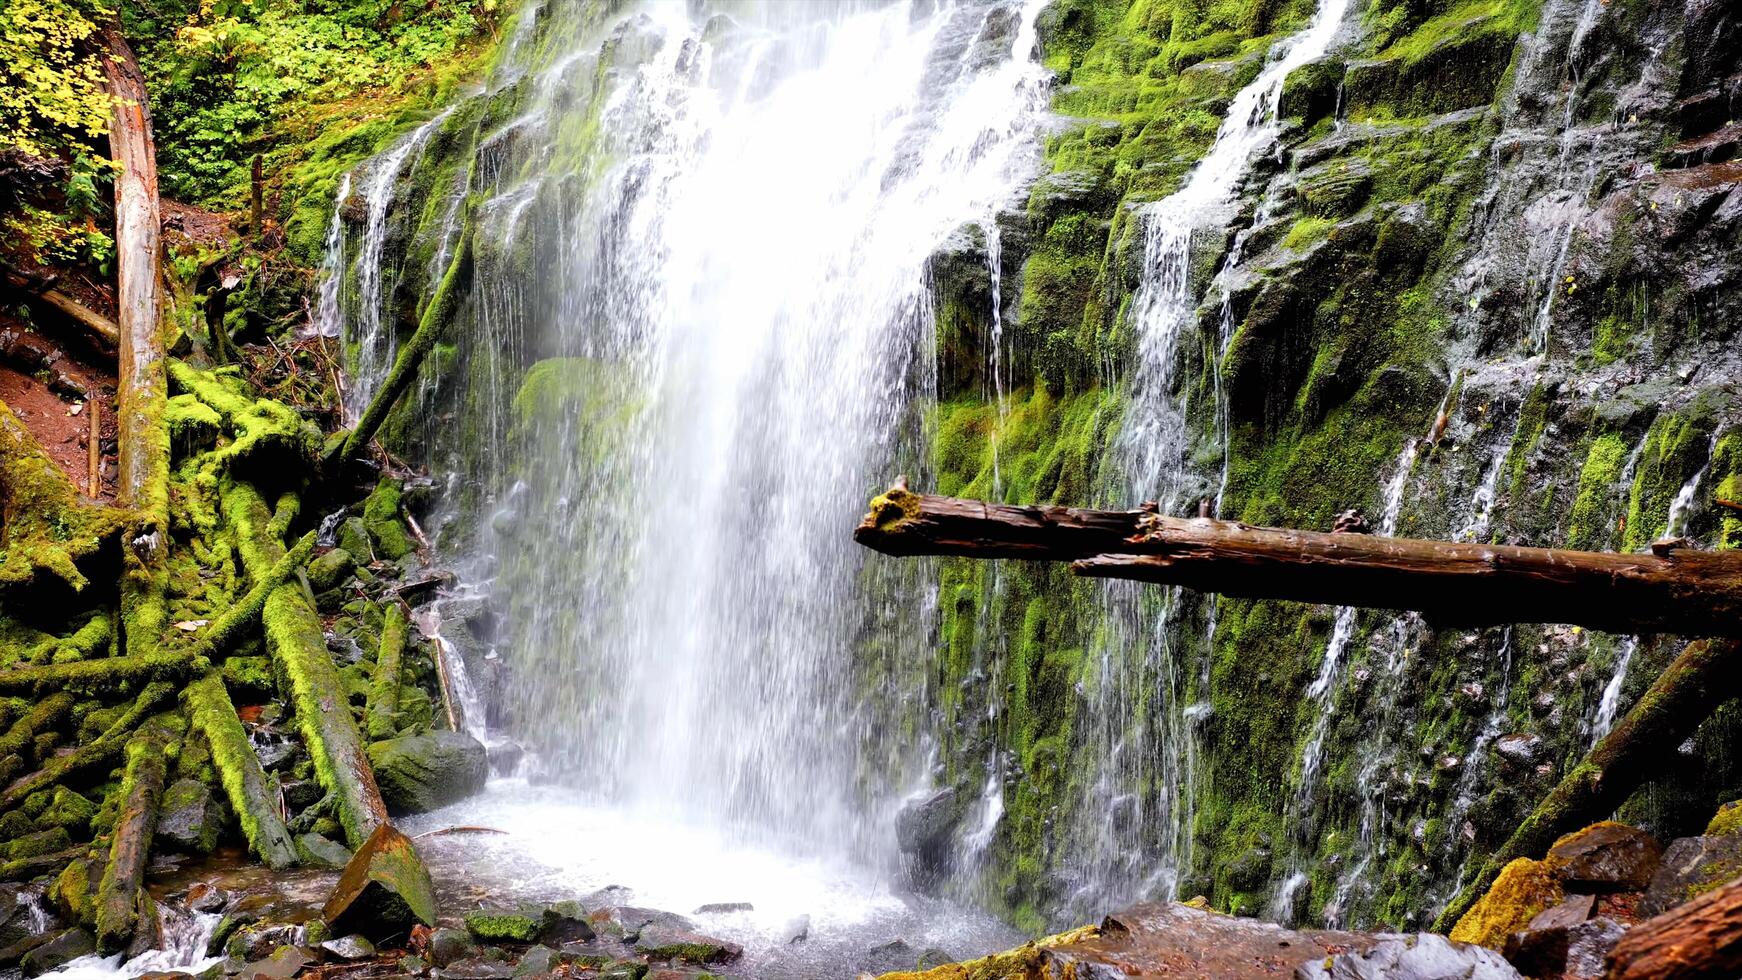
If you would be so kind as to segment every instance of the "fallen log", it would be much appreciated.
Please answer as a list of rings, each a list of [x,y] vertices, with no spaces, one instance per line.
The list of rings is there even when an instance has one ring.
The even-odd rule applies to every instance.
[[[0,882],[24,881],[65,866],[68,862],[86,853],[87,849],[83,844],[72,848],[37,856],[11,860],[0,864]]]
[[[352,849],[361,847],[388,817],[345,692],[327,649],[322,622],[299,583],[286,582],[269,591],[261,613],[269,655],[279,664],[290,683],[295,717],[311,756],[320,784],[335,797],[338,820]],[[223,494],[225,516],[235,532],[243,567],[257,582],[264,581],[286,552],[269,531],[272,514],[259,492],[247,483],[236,483]]]
[[[28,300],[36,300],[92,333],[112,348],[118,345],[120,333],[115,321],[92,310],[69,295],[52,287],[53,278],[43,281],[4,262],[0,262],[0,272],[4,272],[7,283]]]
[[[395,736],[395,716],[398,712],[402,653],[406,638],[407,620],[402,606],[396,601],[388,604],[379,643],[375,669],[366,705],[365,715],[369,738],[378,741]]]
[[[109,136],[111,153],[118,170],[115,180],[118,356],[118,504],[136,516],[123,555],[121,586],[123,637],[128,653],[141,653],[157,646],[168,620],[164,596],[167,581],[169,437],[164,421],[167,381],[161,326],[161,229],[154,141],[144,76],[117,23],[105,30],[103,66],[111,93],[113,109]]]
[[[226,651],[244,635],[259,619],[267,598],[274,589],[288,581],[308,562],[317,541],[317,532],[310,531],[279,559],[261,580],[257,581],[239,600],[234,603],[215,621],[207,627],[192,652],[197,656],[211,659]]]
[[[186,651],[105,658],[0,671],[0,694],[19,694],[32,695],[61,690],[86,691],[111,690],[126,684],[164,679],[183,679],[209,666],[203,658]]]
[[[141,911],[143,877],[158,816],[158,811],[167,777],[170,742],[164,734],[153,732],[128,741],[122,785],[122,807],[112,836],[107,864],[97,891],[96,930],[100,948],[110,952],[123,950],[132,936]]]
[[[473,237],[469,221],[448,268],[424,309],[415,332],[400,350],[388,375],[351,432],[324,460],[328,467],[353,459],[368,445],[394,405],[417,377],[421,364],[458,305],[463,282],[470,280],[473,260]]]
[[[207,737],[217,774],[252,851],[272,869],[284,869],[298,862],[294,842],[278,812],[278,802],[219,674],[211,671],[185,688],[184,695],[192,726]]]
[[[15,781],[0,792],[0,813],[15,806],[33,793],[63,780],[73,773],[105,763],[124,748],[133,729],[148,715],[175,695],[176,685],[166,681],[156,681],[147,685],[123,714],[98,738],[66,755],[56,756],[39,770]]]
[[[1742,878],[1629,929],[1608,956],[1608,980],[1726,980],[1742,975]]]
[[[1659,773],[1661,765],[1720,704],[1737,696],[1733,679],[1742,668],[1742,642],[1727,640],[1691,642],[1661,674],[1627,715],[1559,782],[1495,853],[1490,854],[1475,878],[1453,900],[1436,920],[1435,931],[1447,932],[1488,889],[1505,865],[1520,857],[1541,857],[1559,837],[1609,816],[1646,781]]]
[[[1393,538],[1357,533],[1329,533],[1260,527],[1209,518],[1176,518],[1145,511],[1105,511],[992,504],[913,493],[899,486],[876,499],[854,536],[860,543],[887,554],[1072,561],[1076,574],[1174,585],[1235,596],[1417,611],[1436,624],[1465,627],[1513,623],[1565,623],[1619,633],[1659,632],[1696,636],[1742,637],[1742,554],[1671,547],[1661,553],[1623,554]]]
[[[48,730],[71,711],[75,701],[71,694],[61,691],[50,695],[38,702],[0,738],[0,759],[17,754],[21,755],[28,749],[39,734]],[[8,778],[0,774],[0,779]]]

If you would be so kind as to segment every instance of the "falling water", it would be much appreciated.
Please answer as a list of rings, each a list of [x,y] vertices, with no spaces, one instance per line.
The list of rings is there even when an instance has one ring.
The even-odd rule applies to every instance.
[[[783,844],[888,860],[887,799],[865,799],[865,787],[906,785],[905,774],[868,772],[849,652],[862,618],[861,552],[848,537],[857,501],[894,470],[900,434],[914,429],[930,312],[923,263],[952,230],[971,221],[985,228],[1036,170],[1036,127],[1046,100],[1045,72],[1031,60],[1038,3],[940,7],[920,3],[861,10],[820,5],[751,5],[713,16],[655,3],[581,39],[551,72],[602,79],[603,90],[557,100],[599,115],[586,190],[554,216],[535,204],[527,219],[560,227],[539,233],[539,265],[572,288],[554,297],[552,317],[525,325],[540,355],[509,423],[532,449],[514,471],[526,487],[491,525],[514,636],[504,647],[516,730],[554,775],[631,810],[686,819]],[[561,184],[545,166],[505,179],[489,212],[496,237],[528,193],[544,203]],[[918,657],[924,632],[914,615],[907,655]],[[568,122],[547,118],[518,125],[558,133]]]
[[[1191,858],[1192,815],[1198,783],[1197,725],[1210,715],[1205,696],[1208,653],[1191,660],[1181,624],[1182,601],[1177,589],[1146,591],[1126,584],[1106,584],[1101,594],[1109,628],[1098,642],[1099,675],[1094,692],[1098,768],[1074,818],[1079,826],[1072,832],[1080,878],[1071,904],[1086,912],[1097,902],[1174,894]],[[1137,340],[1128,407],[1118,446],[1129,501],[1156,500],[1164,513],[1176,513],[1198,494],[1219,506],[1226,481],[1226,426],[1218,377],[1215,386],[1217,431],[1225,463],[1213,488],[1191,471],[1190,399],[1179,390],[1177,371],[1199,298],[1192,282],[1190,256],[1194,230],[1224,227],[1235,195],[1252,160],[1275,146],[1279,129],[1275,105],[1288,73],[1327,52],[1349,8],[1349,0],[1321,0],[1307,28],[1275,45],[1259,74],[1234,96],[1209,150],[1173,194],[1142,209],[1144,272],[1129,315]],[[1226,305],[1217,358],[1226,346],[1231,316]],[[1238,251],[1230,254],[1218,283],[1226,296],[1226,274],[1238,261]],[[1212,600],[1207,631],[1214,633],[1215,614]],[[1133,787],[1154,787],[1153,794],[1130,792]]]

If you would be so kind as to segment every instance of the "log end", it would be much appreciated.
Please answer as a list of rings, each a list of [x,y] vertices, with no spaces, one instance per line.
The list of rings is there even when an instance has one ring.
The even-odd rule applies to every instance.
[[[907,488],[905,478],[899,478],[893,486],[870,502],[870,509],[853,533],[854,540],[860,544],[886,554],[900,555],[906,553],[897,543],[907,523],[918,518],[921,513],[921,497]]]

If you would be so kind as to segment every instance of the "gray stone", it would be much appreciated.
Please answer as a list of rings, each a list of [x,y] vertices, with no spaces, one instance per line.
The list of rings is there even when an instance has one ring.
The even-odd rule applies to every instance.
[[[1497,953],[1481,947],[1454,942],[1435,934],[1420,934],[1383,940],[1365,953],[1345,953],[1303,963],[1295,971],[1295,980],[1523,980],[1518,971]]]
[[[921,854],[945,846],[959,816],[959,809],[956,804],[954,791],[946,788],[910,801],[903,806],[897,817],[897,842],[902,851],[911,854]]]
[[[55,970],[78,958],[94,953],[97,949],[95,938],[90,932],[82,928],[72,928],[64,932],[24,954],[20,960],[19,966],[25,976],[32,977]]]
[[[1677,839],[1670,842],[1637,910],[1641,920],[1662,914],[1716,885],[1732,879],[1738,866],[1742,866],[1742,834],[1719,836],[1710,835]]]
[[[353,934],[320,943],[320,948],[338,959],[350,962],[372,959],[376,954],[376,948],[368,939],[360,935]]]
[[[371,744],[368,751],[383,798],[392,812],[403,814],[424,813],[463,799],[482,790],[488,774],[485,748],[476,739],[464,733],[448,732],[431,732],[426,734],[397,738]]]
[[[1606,958],[1627,930],[1626,926],[1606,917],[1598,917],[1568,929],[1568,941],[1564,969],[1564,980],[1598,980],[1606,974]]]
[[[427,950],[430,960],[438,967],[444,967],[448,964],[471,956],[475,945],[468,930],[449,928],[438,928],[431,934]]]
[[[545,945],[535,945],[522,954],[513,971],[513,975],[518,977],[553,973],[560,961],[559,953]]]
[[[346,519],[338,526],[337,546],[352,556],[357,562],[366,563],[374,560],[375,556],[366,525],[360,517],[353,516]]]
[[[507,963],[479,957],[474,957],[460,960],[438,969],[437,974],[445,980],[506,980],[514,975],[514,968]]]
[[[223,808],[206,784],[198,780],[185,778],[174,781],[164,792],[154,837],[156,846],[166,851],[204,854],[216,849],[222,827],[224,814]]]
[[[753,904],[748,902],[726,902],[722,903],[711,903],[700,906],[694,910],[694,914],[700,915],[737,913],[742,912],[749,912],[754,910]]]
[[[300,835],[296,840],[298,850],[306,862],[314,865],[337,869],[342,869],[348,864],[352,856],[352,852],[340,844],[320,834],[311,832]]]
[[[1551,863],[1557,863],[1557,874],[1570,891],[1640,891],[1648,886],[1662,861],[1664,849],[1651,834],[1623,824],[1607,822],[1591,826],[1556,844],[1548,852]]]
[[[207,882],[197,882],[188,889],[185,901],[190,910],[212,914],[219,911],[228,903],[230,897],[227,892]]]

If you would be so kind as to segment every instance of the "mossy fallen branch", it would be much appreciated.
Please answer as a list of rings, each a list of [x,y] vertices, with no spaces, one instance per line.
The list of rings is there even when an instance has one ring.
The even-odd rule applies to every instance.
[[[204,658],[187,651],[182,651],[96,659],[0,671],[0,693],[34,695],[52,691],[93,691],[112,690],[122,685],[166,679],[181,680],[205,669],[210,665]]]
[[[213,762],[223,787],[253,852],[271,868],[280,869],[296,864],[297,856],[293,840],[278,812],[278,802],[218,673],[211,671],[186,687],[184,697],[194,729],[204,734],[210,746]]]
[[[0,882],[23,881],[63,866],[86,852],[86,846],[80,846],[51,853],[8,861],[0,864]]]
[[[450,321],[463,293],[463,284],[470,279],[473,260],[473,233],[469,221],[449,266],[422,313],[416,331],[399,352],[391,370],[352,431],[324,460],[329,469],[341,461],[354,459],[373,438],[390,410],[416,378],[423,360],[434,346],[442,330]]]
[[[167,681],[155,681],[144,688],[136,699],[127,709],[101,736],[68,754],[54,757],[41,769],[16,781],[0,792],[0,812],[12,808],[36,791],[61,781],[74,773],[106,762],[123,749],[132,730],[147,716],[174,696],[177,686]]]
[[[334,796],[339,821],[352,848],[360,847],[388,817],[342,684],[328,652],[320,619],[300,584],[285,583],[270,591],[261,613],[269,652],[289,681],[296,720],[313,761],[320,784]],[[223,493],[224,514],[234,531],[245,570],[258,581],[266,578],[285,552],[269,532],[271,514],[259,492],[247,483],[235,483]]]
[[[1489,888],[1504,867],[1519,857],[1541,857],[1558,837],[1611,815],[1644,781],[1656,774],[1677,748],[1721,704],[1738,694],[1732,680],[1742,665],[1742,640],[1692,642],[1662,673],[1634,707],[1540,803],[1439,916],[1435,931],[1448,932]]]
[[[169,739],[161,733],[152,732],[128,741],[122,787],[122,808],[112,836],[107,864],[97,892],[96,930],[100,948],[112,952],[124,949],[139,919],[142,902],[142,882],[168,771]]]
[[[225,652],[242,639],[251,626],[258,621],[268,596],[275,589],[291,579],[298,569],[308,563],[318,538],[315,531],[306,534],[272,566],[268,573],[206,629],[192,652],[197,656],[211,659]]]
[[[365,714],[370,740],[390,739],[396,734],[395,717],[398,711],[402,654],[406,639],[407,621],[403,608],[398,601],[388,603],[381,634],[376,663]]]
[[[0,738],[0,759],[15,755],[21,755],[28,749],[39,734],[48,730],[70,712],[74,704],[74,698],[64,691],[49,695],[37,703]],[[0,774],[0,779],[7,778]]]

